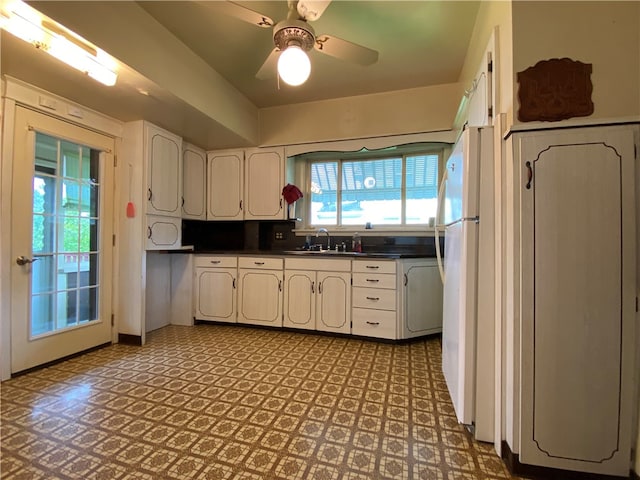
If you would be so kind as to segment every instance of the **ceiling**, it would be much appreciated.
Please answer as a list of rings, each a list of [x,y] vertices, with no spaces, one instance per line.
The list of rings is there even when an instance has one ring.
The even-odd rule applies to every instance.
[[[463,64],[480,2],[451,1],[354,1],[334,0],[317,21],[310,22],[317,35],[327,34],[379,51],[378,63],[368,66],[362,66],[322,54],[315,50],[311,52],[312,71],[309,80],[300,87],[291,87],[281,82],[279,90],[277,79],[257,80],[255,75],[273,48],[272,29],[259,27],[220,13],[219,4],[224,2],[147,1],[139,2],[140,6],[230,82],[258,107],[265,107],[457,82]],[[243,1],[237,3],[270,17],[275,23],[287,17],[287,1]]]
[[[361,66],[314,51],[310,55],[312,67],[310,79],[300,87],[291,87],[273,78],[258,80],[255,75],[273,48],[272,28],[261,28],[222,13],[223,1],[140,1],[137,5],[195,54],[254,105],[261,108],[458,82],[480,3],[476,1],[353,1],[333,0],[320,18],[311,23],[317,34],[327,34],[379,51],[378,62],[369,66]],[[139,90],[154,86],[154,79],[141,75],[136,64],[122,65],[117,86],[105,88],[3,32],[1,41],[2,53],[2,73],[18,78],[124,121],[145,118],[170,128],[173,119],[176,133],[184,135],[186,129],[202,130],[194,138],[200,136],[202,147],[211,147],[211,137],[229,136],[215,146],[219,147],[240,142],[228,131],[215,131],[217,124],[194,105],[186,104],[175,92],[160,89],[152,101],[140,95]],[[92,1],[60,2],[35,1],[27,3],[73,30],[82,24],[81,11],[90,12]],[[240,1],[236,3],[267,16],[277,22],[287,17],[287,1]],[[90,31],[77,32],[109,53],[109,46],[96,41]],[[132,2],[107,2],[110,9],[121,9]],[[113,30],[111,35],[126,36],[126,29]],[[70,4],[75,15],[71,23]]]

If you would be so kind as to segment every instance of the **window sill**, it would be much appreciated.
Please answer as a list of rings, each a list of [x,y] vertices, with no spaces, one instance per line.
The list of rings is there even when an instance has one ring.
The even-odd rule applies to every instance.
[[[354,226],[333,227],[327,226],[320,226],[316,228],[308,227],[294,229],[293,232],[297,236],[315,235],[319,228],[325,228],[329,231],[330,235],[342,236],[352,235],[357,232],[360,236],[422,236],[429,237],[434,236],[434,228],[423,225],[409,226],[381,226],[370,229],[365,229],[364,226],[360,227]],[[440,235],[444,235],[441,231]]]

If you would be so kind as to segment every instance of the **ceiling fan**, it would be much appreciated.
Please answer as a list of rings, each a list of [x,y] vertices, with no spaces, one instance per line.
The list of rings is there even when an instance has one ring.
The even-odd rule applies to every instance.
[[[375,63],[378,58],[378,52],[360,45],[329,35],[316,35],[314,29],[308,22],[317,20],[329,5],[332,0],[288,0],[288,13],[287,18],[277,23],[270,18],[234,2],[215,2],[220,12],[263,28],[273,28],[274,48],[256,74],[256,78],[261,79],[271,78],[276,74],[276,69],[282,80],[291,85],[299,85],[305,82],[310,72],[310,64],[306,53],[313,49],[336,58],[345,60],[365,66]],[[286,63],[293,56],[293,65],[288,71]]]

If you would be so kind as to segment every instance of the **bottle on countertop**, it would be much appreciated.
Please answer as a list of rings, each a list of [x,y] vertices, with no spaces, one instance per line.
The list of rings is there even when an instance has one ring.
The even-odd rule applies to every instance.
[[[362,252],[362,244],[360,236],[358,232],[355,232],[352,238],[352,251],[358,253]]]

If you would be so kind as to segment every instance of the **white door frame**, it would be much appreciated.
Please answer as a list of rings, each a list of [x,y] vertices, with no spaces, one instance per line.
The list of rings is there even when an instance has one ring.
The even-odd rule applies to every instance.
[[[0,140],[0,266],[4,267],[11,264],[11,204],[14,148],[13,143],[16,105],[22,105],[72,123],[115,138],[116,154],[122,137],[122,122],[15,79],[6,76],[3,80],[4,94],[0,111],[0,120],[2,124],[2,133]],[[11,359],[11,276],[9,268],[0,268],[0,380],[10,379]],[[114,280],[118,277],[117,246],[113,253],[114,258],[113,273]],[[118,235],[117,207],[114,212],[113,231]],[[53,111],[39,107],[43,100],[49,105],[55,105]],[[69,110],[83,113],[83,118],[68,115]],[[117,303],[117,289],[115,284],[113,288],[112,302]],[[112,332],[112,341],[117,342],[117,322]],[[113,199],[121,198],[119,188],[117,184]],[[116,179],[118,175],[116,166]]]

